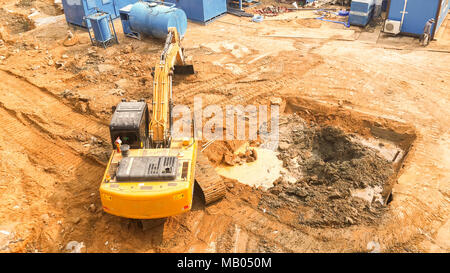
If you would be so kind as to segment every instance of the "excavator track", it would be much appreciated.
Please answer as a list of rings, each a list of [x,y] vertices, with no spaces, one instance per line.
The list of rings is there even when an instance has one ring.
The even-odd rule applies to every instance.
[[[226,188],[221,177],[217,173],[207,157],[199,151],[197,156],[197,160],[195,174],[195,180],[200,187],[203,193],[206,205],[208,205],[223,198],[226,192]]]

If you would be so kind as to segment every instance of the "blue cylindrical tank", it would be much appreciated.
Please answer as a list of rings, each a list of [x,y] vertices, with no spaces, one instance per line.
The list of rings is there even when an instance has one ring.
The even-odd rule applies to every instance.
[[[96,13],[88,16],[89,21],[90,20],[93,31],[94,31],[95,39],[100,42],[104,42],[109,40],[113,37],[112,36],[109,24],[109,15],[104,13]]]
[[[129,15],[130,28],[134,31],[140,33],[163,39],[167,36],[169,27],[176,27],[181,39],[187,31],[187,18],[185,12],[182,10],[174,7],[174,4],[170,4],[161,2],[138,2],[132,6]]]

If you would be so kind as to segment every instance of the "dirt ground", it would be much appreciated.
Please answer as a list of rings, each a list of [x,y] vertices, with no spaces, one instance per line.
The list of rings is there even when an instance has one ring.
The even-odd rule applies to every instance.
[[[151,69],[163,48],[163,42],[155,39],[136,40],[124,37],[119,20],[114,21],[120,44],[105,49],[92,46],[86,31],[68,26],[59,8],[50,0],[0,0],[0,135],[0,252],[66,252],[67,244],[82,243],[81,252],[439,252],[450,252],[450,86],[450,27],[448,18],[432,43],[426,48],[419,46],[418,39],[410,37],[393,37],[380,33],[381,25],[369,26],[363,29],[314,20],[315,13],[307,11],[287,13],[254,24],[250,19],[226,15],[205,26],[189,22],[183,46],[197,73],[187,77],[174,77],[174,104],[192,105],[194,96],[202,96],[204,105],[267,104],[275,97],[283,100],[283,117],[290,124],[306,124],[302,141],[293,141],[301,158],[314,154],[311,161],[297,161],[307,174],[297,185],[278,181],[272,189],[265,190],[225,178],[227,193],[223,200],[205,208],[197,194],[191,212],[159,221],[138,222],[109,215],[102,211],[98,188],[108,159],[110,146],[108,127],[113,107],[122,99],[151,99],[152,84]],[[374,150],[358,143],[356,138],[394,141],[401,151],[400,158],[392,163]],[[392,189],[392,196],[383,195],[382,203],[375,198],[367,202],[354,197],[349,189],[357,190],[369,186]],[[217,143],[205,151],[212,162],[219,166],[225,153],[235,151],[241,143]],[[288,170],[295,172],[299,167],[292,162],[290,150],[280,150],[280,156]],[[69,29],[75,34],[79,42],[72,46],[63,45]],[[361,173],[345,172],[346,166],[360,166]],[[291,126],[279,137],[295,138]],[[340,191],[328,188],[330,183],[338,183]],[[351,182],[353,176],[358,181],[370,181],[365,185]]]
[[[274,187],[270,188],[271,194],[264,195],[259,205],[271,209],[287,208],[292,207],[294,211],[299,212],[300,223],[311,226],[342,226],[351,225],[357,222],[373,223],[385,208],[381,195],[376,197],[371,193],[367,201],[352,193],[359,189],[377,189],[381,193],[384,185],[394,173],[391,161],[381,157],[377,151],[354,141],[339,128],[331,126],[319,126],[311,127],[295,115],[293,118],[287,119],[280,129],[281,142],[279,148],[281,152],[279,156],[287,170],[279,179]],[[298,208],[299,205],[313,209],[305,212]],[[289,181],[294,178],[293,183]]]

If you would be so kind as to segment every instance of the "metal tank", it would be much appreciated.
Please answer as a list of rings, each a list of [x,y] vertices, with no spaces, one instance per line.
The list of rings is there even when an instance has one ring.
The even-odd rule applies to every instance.
[[[181,39],[187,31],[187,18],[185,12],[182,10],[174,7],[174,4],[154,1],[155,2],[140,2],[127,6],[120,10],[120,15],[123,27],[124,33],[128,36],[136,38],[140,38],[143,35],[148,35],[157,38],[163,39],[167,36],[169,27],[176,27]]]
[[[93,45],[101,45],[105,48],[113,43],[110,42],[114,41],[118,43],[117,37],[111,15],[107,13],[103,12],[99,12],[92,14],[85,17],[85,25],[92,27],[88,27],[88,31],[91,41]],[[94,35],[91,34],[91,28],[93,32]]]
[[[85,17],[90,20],[95,37],[97,41],[99,41],[103,42],[111,39],[113,37],[112,36],[109,23],[110,17],[110,15],[106,13],[95,13]]]

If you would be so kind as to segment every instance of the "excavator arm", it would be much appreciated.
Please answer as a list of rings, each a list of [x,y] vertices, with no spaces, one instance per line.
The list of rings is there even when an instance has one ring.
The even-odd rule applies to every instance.
[[[164,48],[159,61],[154,69],[153,98],[152,106],[153,111],[150,123],[150,142],[152,147],[157,148],[165,148],[170,146],[171,138],[170,132],[172,125],[172,121],[171,112],[173,103],[172,102],[172,78],[174,73],[189,74],[193,74],[194,73],[192,65],[186,65],[184,60],[183,49],[181,46],[179,35],[175,27],[169,28]]]
[[[193,65],[186,65],[178,33],[176,28],[170,28],[161,57],[159,62],[155,68],[154,73],[153,106],[153,112],[150,124],[150,142],[153,148],[166,148],[170,147],[171,139],[172,119],[171,115],[172,105],[172,78],[174,74],[194,74]],[[196,167],[195,179],[202,190],[205,203],[208,204],[221,199],[225,193],[225,187],[221,179],[209,162],[206,156],[200,152],[196,155],[199,163]]]

